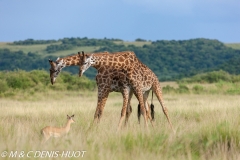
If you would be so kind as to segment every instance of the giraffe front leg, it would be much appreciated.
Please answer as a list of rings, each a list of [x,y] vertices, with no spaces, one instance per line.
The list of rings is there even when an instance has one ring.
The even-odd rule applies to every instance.
[[[125,127],[127,123],[130,116],[132,112],[131,102],[130,104],[131,100],[132,97],[133,93],[130,89],[129,95],[127,109],[125,121]]]
[[[117,131],[119,131],[121,127],[124,117],[125,117],[128,104],[129,92],[129,88],[127,87],[125,88],[124,88],[122,93],[123,97],[123,105],[121,113],[121,116],[119,122]]]
[[[98,101],[97,106],[94,117],[94,123],[97,123],[95,122],[99,123],[101,118],[102,114],[104,108],[109,94],[109,90],[107,89],[102,89],[98,91],[101,91],[99,92],[98,93]]]

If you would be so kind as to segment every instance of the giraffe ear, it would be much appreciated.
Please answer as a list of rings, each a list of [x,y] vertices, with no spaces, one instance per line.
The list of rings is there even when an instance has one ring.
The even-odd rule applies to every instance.
[[[63,63],[63,59],[62,59],[57,63],[62,64]]]

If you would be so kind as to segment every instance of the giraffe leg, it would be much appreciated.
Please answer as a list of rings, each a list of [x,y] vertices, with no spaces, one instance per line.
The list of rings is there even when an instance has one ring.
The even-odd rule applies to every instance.
[[[164,105],[163,99],[162,92],[159,82],[155,83],[153,85],[153,90],[160,103],[162,107],[162,109],[165,115],[172,130],[175,132],[174,130],[168,114],[168,110],[167,109]]]
[[[147,109],[146,113],[148,118],[149,119],[152,126],[153,128],[154,126],[153,122],[155,122],[153,120],[151,107],[150,106],[148,102],[146,100],[145,105]]]
[[[129,95],[128,102],[126,115],[125,122],[125,127],[127,123],[131,113],[132,113],[132,109],[131,104],[130,104],[133,93],[130,89]]]
[[[104,107],[106,103],[107,97],[108,99],[109,91],[108,89],[100,89],[102,90],[98,90],[102,92],[100,94],[98,91],[98,101],[97,106],[94,117],[94,121],[95,123],[98,122],[98,123],[100,122],[100,118],[101,118]]]
[[[123,120],[126,114],[128,104],[129,92],[130,89],[127,87],[125,88],[124,88],[122,93],[123,95],[123,105],[121,113],[121,115],[118,126],[118,132],[120,130],[122,123]]]
[[[138,100],[140,105],[141,114],[143,115],[145,122],[146,129],[147,127],[148,129],[147,118],[145,106],[143,94],[141,90],[137,89],[135,89],[134,93]]]
[[[153,128],[153,123],[151,115],[151,110],[149,105],[147,101],[147,100],[150,90],[148,91],[146,91],[143,96],[144,100],[145,107],[147,118],[147,119],[151,120],[150,121]]]
[[[149,112],[148,108],[149,110],[149,106],[146,100],[145,104],[146,114],[148,118],[148,119],[152,120],[150,118],[152,117],[149,117]],[[140,125],[140,121],[141,117],[140,119],[141,115],[141,111],[140,104],[138,104],[138,113],[137,111],[138,115],[138,121]]]

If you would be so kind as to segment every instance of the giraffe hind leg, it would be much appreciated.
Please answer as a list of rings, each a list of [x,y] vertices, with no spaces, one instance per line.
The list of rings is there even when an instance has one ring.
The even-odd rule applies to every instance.
[[[143,115],[145,123],[146,128],[148,129],[147,117],[145,105],[144,98],[142,92],[142,90],[137,88],[135,88],[134,93],[138,100],[139,101],[141,114]]]
[[[162,107],[162,109],[165,115],[172,130],[175,132],[174,130],[168,114],[168,110],[167,109],[164,105],[162,94],[161,88],[159,82],[158,83],[154,83],[153,86],[153,90],[160,103]]]

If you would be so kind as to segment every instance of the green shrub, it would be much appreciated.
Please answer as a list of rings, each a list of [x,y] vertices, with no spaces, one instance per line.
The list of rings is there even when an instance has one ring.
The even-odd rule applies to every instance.
[[[0,93],[3,93],[8,90],[8,85],[6,81],[1,79],[0,80]]]
[[[208,73],[199,74],[189,78],[185,78],[179,81],[179,83],[216,83],[221,81],[228,82],[240,82],[240,76],[232,75],[231,75],[227,72],[220,70],[221,71],[206,72]]]
[[[61,91],[66,90],[72,90],[76,91],[83,90],[92,90],[97,87],[96,86],[96,82],[88,79],[89,78],[83,77],[79,78],[77,75],[73,75],[67,72],[60,73],[60,75],[58,76],[54,85],[51,85],[50,80],[49,73],[43,70],[34,70],[29,72],[18,70],[17,71],[5,72],[0,72],[0,93],[3,93],[8,91],[9,90],[17,91],[24,90],[34,92],[44,92],[48,89],[53,90],[57,90]],[[9,93],[5,95],[7,96],[11,96],[13,94]]]
[[[19,72],[19,74],[15,73],[8,76],[6,79],[8,86],[14,89],[25,89],[30,88],[34,86],[34,82],[24,73]]]
[[[175,93],[176,91],[176,89],[175,88],[168,85],[164,87],[163,88],[163,93]]]
[[[195,85],[192,89],[193,93],[198,94],[202,93],[204,89],[203,86],[199,85]]]
[[[180,84],[178,90],[177,88],[178,93],[189,93],[189,89],[186,85]]]

